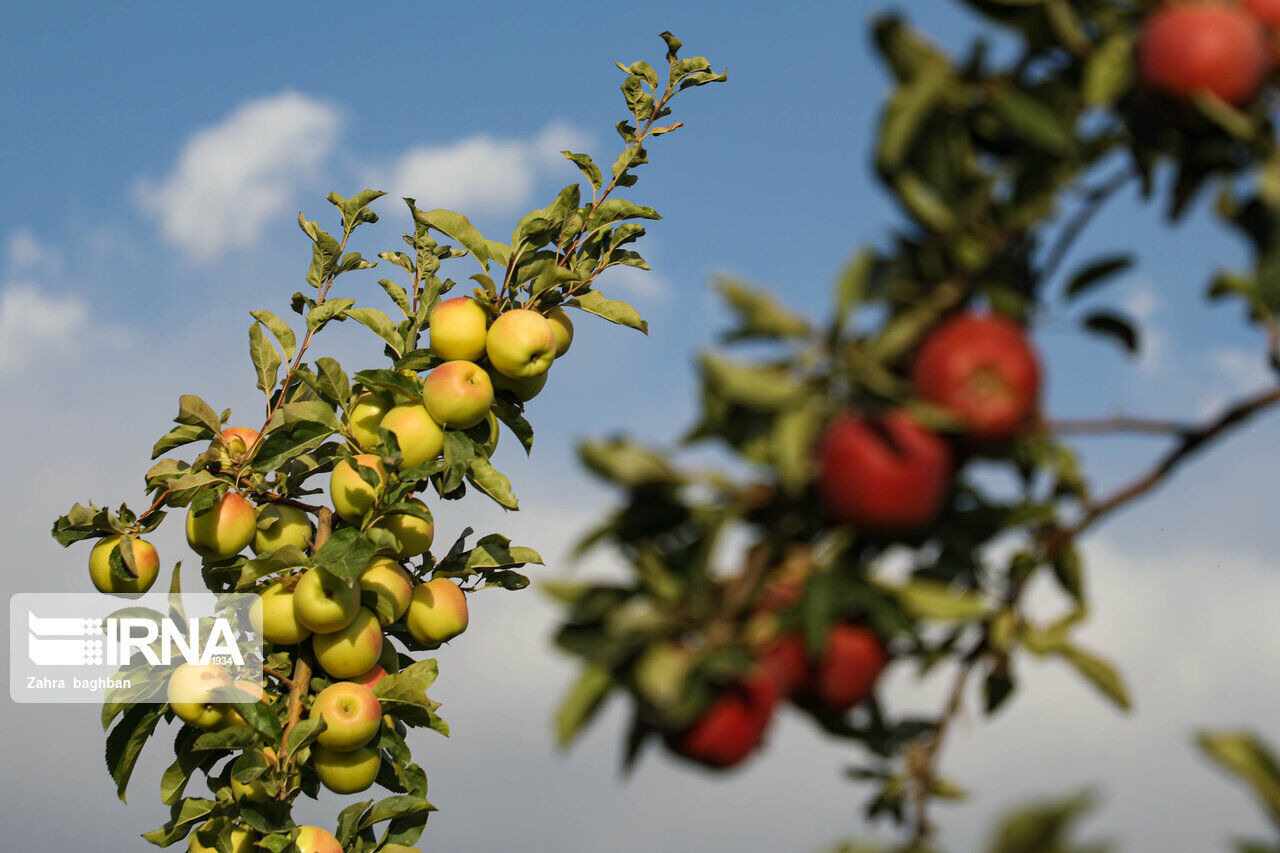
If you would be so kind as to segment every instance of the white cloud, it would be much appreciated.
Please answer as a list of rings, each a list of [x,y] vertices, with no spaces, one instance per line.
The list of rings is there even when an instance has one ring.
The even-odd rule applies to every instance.
[[[600,289],[608,296],[627,296],[652,302],[665,301],[672,291],[670,283],[663,277],[653,271],[625,266],[616,266],[610,268],[599,276]]]
[[[73,296],[56,297],[48,295],[35,285],[23,282],[11,284],[0,290],[0,378],[27,365],[33,356],[44,354],[65,354],[72,351],[88,324],[89,311],[83,299]]]
[[[197,131],[185,143],[172,173],[162,180],[139,179],[133,190],[138,205],[158,221],[164,239],[199,261],[208,261],[225,249],[253,245],[266,226],[287,210],[302,182],[315,173],[333,149],[342,120],[335,107],[294,91],[246,102],[219,123]]]
[[[55,273],[61,271],[63,264],[63,256],[61,251],[41,241],[29,228],[18,228],[11,233],[7,242],[6,251],[9,268],[14,271],[23,272],[38,268],[42,268]]]
[[[1124,301],[1124,310],[1136,320],[1141,330],[1141,349],[1138,359],[1138,366],[1141,371],[1149,375],[1157,375],[1163,371],[1166,363],[1167,344],[1166,331],[1155,319],[1165,306],[1150,281],[1142,281],[1132,288]]]
[[[369,185],[387,187],[393,195],[414,197],[423,208],[445,207],[480,213],[497,213],[514,211],[531,204],[535,187],[539,179],[555,171],[566,170],[576,175],[576,169],[559,154],[563,150],[581,150],[587,145],[584,134],[569,124],[558,121],[547,125],[540,133],[528,139],[498,138],[487,135],[477,135],[446,144],[410,148],[388,168],[371,170]]]
[[[1261,352],[1235,347],[1225,347],[1212,352],[1208,360],[1212,375],[1211,379],[1212,389],[1199,401],[1198,410],[1201,416],[1207,417],[1215,414],[1231,400],[1245,393],[1257,391],[1273,383],[1273,375]]]

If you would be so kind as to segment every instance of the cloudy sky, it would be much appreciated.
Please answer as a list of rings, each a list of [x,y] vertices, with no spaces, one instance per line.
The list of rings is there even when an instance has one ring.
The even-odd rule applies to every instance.
[[[621,103],[613,60],[660,59],[663,28],[731,72],[729,84],[693,91],[677,107],[688,128],[657,141],[632,197],[665,213],[644,249],[655,270],[616,277],[613,294],[634,301],[651,321],[650,337],[582,319],[573,352],[531,408],[538,441],[533,460],[499,449],[526,511],[506,517],[477,501],[439,511],[441,542],[467,525],[506,532],[549,557],[548,575],[568,571],[563,552],[609,500],[573,462],[574,437],[626,429],[651,442],[670,443],[693,413],[691,360],[725,319],[708,294],[709,276],[724,269],[773,287],[816,317],[826,310],[832,273],[859,243],[884,239],[896,215],[869,171],[869,142],[886,82],[871,57],[864,26],[883,2],[748,5],[716,1],[580,9],[571,4],[481,4],[430,13],[426,4],[308,5],[306,13],[235,2],[200,10],[181,4],[10,4],[1,11],[0,165],[9,202],[0,209],[0,394],[0,520],[10,592],[85,591],[87,546],[63,552],[46,536],[49,523],[75,500],[139,505],[151,442],[168,428],[179,393],[192,392],[254,424],[262,411],[245,345],[249,310],[266,306],[283,315],[310,258],[295,215],[331,220],[324,194],[372,186],[468,213],[481,229],[498,236],[577,175],[556,153],[567,146],[611,160]],[[1196,758],[1188,739],[1196,725],[1254,727],[1280,744],[1276,551],[1280,540],[1273,509],[1276,419],[1262,419],[1091,537],[1089,549],[1095,617],[1084,638],[1113,651],[1136,696],[1137,714],[1122,718],[1052,663],[1027,665],[1026,693],[995,721],[968,720],[957,729],[946,763],[976,800],[943,813],[950,849],[974,850],[994,815],[1029,796],[1096,788],[1105,804],[1088,828],[1135,851],[1221,849],[1223,837],[1265,831],[1249,802]],[[474,601],[472,631],[442,654],[438,698],[454,736],[419,735],[414,743],[442,812],[431,819],[426,846],[457,851],[812,851],[857,831],[863,791],[838,778],[856,756],[785,713],[764,756],[728,779],[711,779],[651,754],[628,782],[616,774],[621,712],[613,707],[569,755],[556,755],[549,735],[551,710],[573,671],[546,643],[555,613],[538,595],[492,592]],[[1050,371],[1049,409],[1060,416],[1126,412],[1199,416],[1268,381],[1257,339],[1234,310],[1200,300],[1209,271],[1241,261],[1244,249],[1199,211],[1170,234],[1154,211],[1126,196],[1091,229],[1078,254],[1140,248],[1141,264],[1098,298],[1150,323],[1146,352],[1135,362],[1077,334],[1075,314],[1054,315],[1037,331]],[[164,819],[154,787],[169,759],[160,740],[143,756],[127,808],[117,802],[102,766],[96,708],[17,706],[0,702],[6,842],[12,849],[114,851]],[[1117,482],[1159,448],[1142,441],[1093,441],[1087,455],[1099,485]],[[955,46],[978,26],[945,0],[906,3],[917,23]],[[359,248],[372,257],[406,228],[398,202],[386,198]],[[371,363],[378,349],[362,330],[336,327],[318,352]],[[887,693],[898,706],[933,707],[940,685],[895,672]],[[165,562],[187,558],[176,524],[155,537]],[[341,805],[332,799],[302,812],[325,822]],[[379,305],[373,274],[350,295]],[[607,558],[575,570],[609,572]]]

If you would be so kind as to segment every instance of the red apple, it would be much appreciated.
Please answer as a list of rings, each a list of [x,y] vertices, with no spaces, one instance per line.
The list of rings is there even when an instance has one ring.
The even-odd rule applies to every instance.
[[[840,711],[852,708],[870,696],[879,677],[887,662],[887,649],[878,635],[868,627],[854,624],[835,625],[830,631],[823,654],[813,669],[808,691],[817,700],[829,708]]]
[[[777,678],[768,668],[762,668],[744,681],[731,684],[711,704],[697,721],[689,728],[668,738],[668,744],[675,753],[693,762],[717,769],[726,769],[740,763],[761,744],[780,694]]]
[[[798,633],[791,633],[781,638],[764,653],[763,662],[775,677],[781,694],[788,695],[804,689],[810,680],[810,665],[803,637]]]
[[[1036,355],[1023,329],[1001,316],[962,313],[942,324],[927,336],[916,355],[913,371],[914,384],[923,398],[947,410],[960,419],[971,434],[980,439],[994,441],[1007,439],[1017,432],[1034,412],[1039,398],[1040,370]]]
[[[1219,2],[1177,2],[1154,12],[1145,23],[1140,46],[1140,75],[1147,86],[1181,98],[1199,92],[1209,92],[1229,103],[1241,105],[1253,98],[1261,84],[1270,64],[1271,54],[1263,27],[1249,12],[1235,3]]]
[[[820,490],[829,511],[838,520],[859,527],[882,532],[911,532],[928,526],[937,515],[950,483],[952,463],[950,450],[945,441],[919,424],[906,411],[896,410],[877,420],[851,414],[840,417],[827,428],[819,449]]]

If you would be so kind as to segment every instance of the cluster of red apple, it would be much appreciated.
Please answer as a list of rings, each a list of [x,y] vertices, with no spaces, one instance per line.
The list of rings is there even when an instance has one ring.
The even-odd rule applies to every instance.
[[[956,426],[951,436],[931,429],[904,407],[877,412],[846,412],[829,424],[818,447],[819,491],[834,521],[873,536],[910,536],[932,525],[944,503],[955,475],[957,450],[979,445],[994,446],[1014,438],[1034,418],[1039,394],[1041,367],[1023,328],[998,315],[962,312],[942,322],[925,337],[915,355],[910,374],[916,395]],[[739,763],[761,743],[779,699],[787,697],[836,714],[851,709],[870,696],[889,656],[885,643],[869,626],[853,623],[838,623],[831,628],[820,653],[812,661],[801,635],[792,633],[770,644],[759,656],[759,664],[749,676],[727,687],[691,727],[668,735],[667,742],[677,754],[719,769]],[[764,611],[788,610],[800,601],[802,581],[780,576],[763,591],[757,606]]]
[[[1143,82],[1150,87],[1175,97],[1188,97],[1201,92],[1209,92],[1226,102],[1238,106],[1246,104],[1255,97],[1280,53],[1280,0],[1244,0],[1240,3],[1217,0],[1198,2],[1181,2],[1169,4],[1152,14],[1145,24],[1140,51],[1140,65]]]

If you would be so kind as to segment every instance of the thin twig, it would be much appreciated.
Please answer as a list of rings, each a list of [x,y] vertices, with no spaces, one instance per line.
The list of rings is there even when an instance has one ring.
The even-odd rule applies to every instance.
[[[1059,435],[1083,435],[1132,434],[1167,436],[1185,436],[1194,432],[1197,427],[1185,423],[1145,417],[1113,416],[1115,417],[1076,419],[1062,419],[1049,422],[1045,425],[1046,432]]]
[[[1078,237],[1107,200],[1136,175],[1131,167],[1126,166],[1123,170],[1099,186],[1086,193],[1084,204],[1067,223],[1047,255],[1038,277],[1043,281],[1048,281],[1055,274]]]

